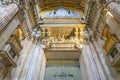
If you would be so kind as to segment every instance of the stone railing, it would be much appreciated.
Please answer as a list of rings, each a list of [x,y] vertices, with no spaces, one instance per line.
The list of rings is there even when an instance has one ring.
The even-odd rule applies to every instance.
[[[13,3],[14,4],[11,4],[8,6],[0,10],[0,33],[5,27],[11,20],[19,10],[19,9],[18,5]]]

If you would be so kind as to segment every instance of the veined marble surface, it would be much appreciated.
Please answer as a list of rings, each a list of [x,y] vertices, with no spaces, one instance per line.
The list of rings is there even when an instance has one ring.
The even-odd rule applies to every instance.
[[[9,70],[6,74],[6,75],[1,78],[3,79],[0,79],[1,80],[44,80],[40,78],[41,76],[42,75],[45,76],[42,74],[41,74],[41,70],[39,69],[46,69],[41,67],[43,66],[40,66],[44,63],[46,63],[45,60],[45,58],[43,54],[42,46],[34,44],[32,44],[32,42],[25,40],[27,41],[25,41],[22,43],[24,46],[23,50],[21,52],[19,57],[17,61],[17,67],[9,69]],[[43,67],[45,67],[44,65]]]

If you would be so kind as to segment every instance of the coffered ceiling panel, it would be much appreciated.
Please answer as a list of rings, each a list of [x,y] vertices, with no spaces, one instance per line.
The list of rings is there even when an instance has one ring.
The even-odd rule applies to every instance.
[[[88,1],[86,0],[39,0],[40,10],[43,11],[52,9],[59,8],[61,5],[67,8],[73,8],[77,10],[81,10],[84,11],[86,2]]]

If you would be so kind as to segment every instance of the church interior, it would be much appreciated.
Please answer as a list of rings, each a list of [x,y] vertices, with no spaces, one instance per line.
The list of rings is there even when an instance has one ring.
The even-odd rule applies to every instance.
[[[0,0],[0,80],[120,80],[120,0]]]

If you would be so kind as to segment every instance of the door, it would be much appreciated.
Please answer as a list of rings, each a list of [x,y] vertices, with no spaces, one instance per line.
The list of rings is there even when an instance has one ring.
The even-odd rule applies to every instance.
[[[51,60],[53,61],[48,61],[47,64],[45,75],[45,80],[82,80],[81,74],[80,70],[79,61],[75,60]]]

